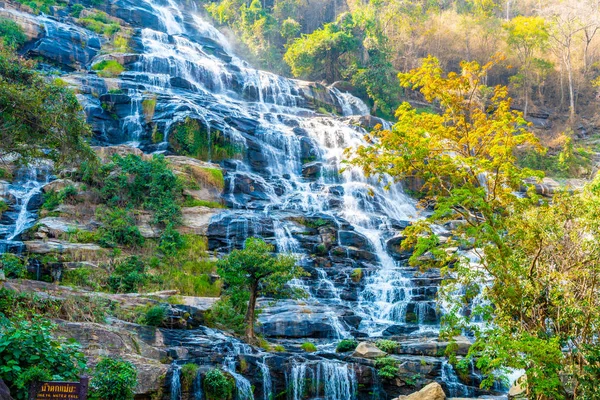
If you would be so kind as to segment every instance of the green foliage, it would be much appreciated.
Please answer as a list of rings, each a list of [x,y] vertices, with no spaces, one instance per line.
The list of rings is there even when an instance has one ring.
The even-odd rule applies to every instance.
[[[357,341],[353,339],[343,339],[337,344],[336,348],[336,352],[340,352],[341,353],[345,352],[354,351],[358,345]]]
[[[51,211],[55,210],[59,205],[65,203],[73,203],[79,191],[73,185],[69,185],[57,192],[53,190],[46,192],[43,197],[44,201],[41,208],[46,210]]]
[[[202,122],[188,117],[184,122],[177,124],[174,129],[169,135],[169,144],[176,153],[193,157],[206,161],[213,161],[217,162],[225,159],[240,158],[242,154],[243,149],[240,144],[234,143],[221,131],[214,129],[207,129]]]
[[[112,209],[102,208],[98,209],[99,218],[103,225],[98,230],[99,237],[98,242],[101,246],[112,248],[121,245],[131,247],[138,247],[144,244],[144,239],[135,223],[135,221],[129,210],[116,207]]]
[[[231,400],[233,397],[234,384],[222,371],[216,368],[214,368],[206,372],[203,380],[204,390],[208,400]]]
[[[375,346],[384,352],[392,354],[393,353],[398,349],[400,345],[398,342],[391,340],[383,339],[381,339],[376,341]]]
[[[35,14],[43,13],[50,14],[50,7],[55,6],[58,2],[55,0],[16,0],[16,2],[24,5],[30,7]]]
[[[99,76],[107,78],[112,78],[116,77],[122,73],[126,69],[118,61],[109,59],[107,60],[103,60],[97,63],[92,66],[92,70],[97,72]]]
[[[81,13],[85,8],[83,5],[79,4],[73,4],[70,8],[70,15],[78,19]]]
[[[81,267],[79,268],[71,269],[63,271],[60,284],[69,286],[89,288],[94,291],[101,291],[107,289],[108,274],[105,270],[98,268]]]
[[[127,293],[138,292],[153,279],[147,272],[145,263],[138,256],[131,256],[118,263],[109,277],[108,284],[112,291],[118,293]]]
[[[137,371],[134,365],[128,361],[110,358],[103,358],[95,367],[90,383],[91,391],[91,399],[96,400],[110,400],[114,399],[131,400],[134,398],[134,391],[137,384]]]
[[[398,360],[392,357],[383,357],[375,360],[375,366],[377,370],[377,373],[380,378],[384,380],[391,380],[397,377],[399,367],[398,366]]]
[[[254,328],[256,300],[261,295],[268,295],[276,299],[286,296],[298,296],[302,294],[286,285],[292,279],[306,275],[305,271],[300,267],[296,265],[296,260],[290,255],[273,255],[274,247],[257,238],[248,238],[245,242],[245,247],[241,250],[234,250],[228,255],[218,261],[218,273],[229,288],[227,292],[231,297],[234,305],[245,302],[245,295],[249,296],[245,319],[246,329],[246,335],[249,340],[255,340]]]
[[[339,17],[338,21],[324,25],[323,29],[318,29],[310,34],[297,39],[288,46],[284,59],[290,66],[293,74],[298,77],[316,79],[325,79],[330,82],[338,80],[342,77],[342,69],[350,65],[355,57],[359,42],[353,33],[354,22],[350,14],[346,14]]]
[[[98,11],[94,13],[87,15],[84,17],[79,19],[79,23],[80,23],[87,28],[99,34],[107,36],[111,36],[120,31],[121,29],[119,24],[111,20],[107,14],[101,11]],[[105,66],[104,68],[100,68],[104,71],[106,70]],[[120,74],[121,71],[116,74]]]
[[[212,306],[206,318],[207,326],[213,327],[227,331],[233,332],[239,335],[243,334],[245,329],[243,304],[234,304],[232,300],[229,296],[223,296]]]
[[[305,342],[301,344],[301,349],[306,352],[313,352],[317,351],[317,347],[312,343],[310,342]]]
[[[362,280],[363,272],[361,268],[356,268],[352,271],[351,276],[352,281],[357,283],[361,281]]]
[[[27,39],[22,28],[17,24],[13,21],[5,18],[0,17],[0,40],[7,46],[13,48],[17,48],[24,44]]]
[[[592,169],[593,152],[588,149],[581,147],[575,148],[573,141],[571,136],[564,136],[564,142],[562,148],[555,155],[548,152],[538,152],[532,149],[528,149],[518,152],[518,164],[523,168],[527,168],[542,171],[549,176],[558,178],[581,177],[589,176]]]
[[[13,254],[9,253],[4,253],[0,255],[0,266],[4,271],[5,276],[8,278],[25,278],[27,274],[26,262],[21,258]]]
[[[176,254],[178,250],[184,246],[184,241],[183,237],[174,227],[172,223],[168,223],[161,235],[159,245],[159,249],[164,255],[168,256],[172,256]]]
[[[7,211],[10,207],[4,200],[0,200],[0,217],[1,217],[3,213]]]
[[[87,142],[91,132],[87,124],[78,100],[70,89],[47,79],[33,70],[34,64],[19,57],[3,45],[0,46],[0,132],[11,132],[0,142],[0,151],[4,154],[15,154],[21,156],[20,161],[25,164],[36,158],[55,160],[58,164],[75,162],[95,158]]]
[[[142,108],[145,118],[146,122],[149,123],[151,122],[154,116],[155,111],[157,102],[156,96],[150,98],[142,100]]]
[[[157,327],[162,325],[166,317],[166,311],[165,307],[160,305],[156,305],[148,309],[145,314],[144,318],[144,322],[146,325],[155,326]]]
[[[8,385],[12,395],[19,400],[28,399],[28,391],[31,380],[41,377],[51,377],[55,380],[77,380],[80,372],[85,368],[85,357],[79,350],[79,345],[73,341],[65,342],[54,337],[53,333],[57,326],[51,322],[43,319],[36,319],[32,321],[21,320],[17,317],[15,322],[5,319],[0,321],[0,369],[0,378]]]
[[[183,207],[198,207],[219,208],[225,208],[225,206],[219,202],[215,201],[211,201],[196,199],[189,197],[187,197],[183,204]]]
[[[193,387],[193,383],[198,373],[199,368],[198,364],[188,363],[181,366],[181,384],[183,391],[190,391]]]

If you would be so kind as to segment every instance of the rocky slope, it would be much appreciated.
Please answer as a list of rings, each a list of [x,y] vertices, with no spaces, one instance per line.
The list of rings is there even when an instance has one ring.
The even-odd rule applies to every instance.
[[[61,79],[75,88],[93,130],[98,153],[105,162],[113,153],[164,153],[175,172],[201,184],[185,193],[198,200],[223,202],[228,208],[184,207],[180,231],[206,237],[211,251],[220,255],[240,246],[247,237],[259,236],[276,245],[277,251],[294,253],[311,276],[295,283],[310,295],[304,301],[261,302],[260,331],[270,343],[282,345],[285,352],[270,352],[251,347],[226,334],[195,324],[193,329],[153,329],[113,319],[107,326],[86,322],[63,322],[60,329],[82,342],[92,360],[100,354],[119,355],[134,361],[141,371],[138,398],[200,398],[201,387],[181,387],[181,366],[188,363],[200,364],[199,379],[210,366],[221,366],[237,381],[237,399],[284,399],[325,398],[333,400],[388,398],[407,393],[436,380],[449,395],[471,396],[483,393],[477,389],[479,378],[475,370],[460,380],[442,355],[447,344],[436,339],[441,311],[434,300],[441,278],[438,271],[419,272],[406,265],[407,254],[399,250],[403,229],[419,215],[413,203],[398,184],[385,191],[381,182],[366,178],[359,170],[343,170],[344,148],[361,144],[365,129],[384,122],[368,115],[368,108],[356,97],[318,84],[292,80],[254,69],[236,56],[223,36],[203,18],[195,2],[168,0],[113,0],[100,3],[83,0],[52,8],[52,15],[33,15],[23,6],[4,2],[0,15],[14,20],[25,29],[29,40],[23,52],[44,59],[42,67],[59,73]],[[53,178],[48,168],[39,168],[2,185],[11,208],[4,216],[5,248],[59,258],[42,272],[58,279],[62,270],[80,262],[96,266],[108,257],[107,250],[92,243],[73,243],[63,238],[70,230],[93,230],[97,225],[95,209],[98,205],[81,184]],[[378,378],[374,360],[367,354],[335,353],[335,346],[341,339],[353,337],[369,343],[383,337],[399,342],[392,356],[400,368],[397,378],[384,381]],[[117,50],[113,39],[87,29],[71,13],[74,3],[105,12],[125,32],[129,44]],[[82,202],[75,206],[61,205],[56,216],[35,214],[42,191],[76,185]],[[68,289],[9,282],[16,289],[70,297]],[[224,188],[202,182],[203,168],[221,168],[225,174]],[[138,213],[135,221],[144,237],[157,237],[146,214]],[[307,340],[317,344],[317,353],[305,353],[300,345]],[[201,318],[204,309],[192,298],[189,305]],[[468,347],[468,339],[460,338],[461,353]],[[130,298],[110,298],[126,305]],[[11,198],[15,188],[23,189]],[[143,301],[158,301],[146,296]]]

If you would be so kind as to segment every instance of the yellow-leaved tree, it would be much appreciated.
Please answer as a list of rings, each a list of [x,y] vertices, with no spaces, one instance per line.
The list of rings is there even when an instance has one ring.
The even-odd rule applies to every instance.
[[[402,86],[419,91],[433,106],[435,112],[423,113],[404,103],[396,112],[397,121],[390,130],[376,129],[367,136],[368,145],[347,150],[349,164],[362,168],[370,176],[392,176],[397,181],[409,181],[420,197],[422,203],[433,210],[428,217],[414,223],[404,231],[403,247],[413,251],[410,263],[424,267],[440,267],[446,279],[440,294],[447,306],[443,320],[443,335],[450,339],[461,333],[473,336],[474,342],[467,356],[460,360],[452,354],[452,346],[447,350],[456,368],[468,370],[472,361],[484,374],[483,387],[490,387],[510,369],[523,369],[528,375],[527,387],[530,399],[560,399],[572,397],[572,391],[581,398],[598,398],[599,393],[592,382],[600,380],[600,350],[596,335],[600,326],[600,305],[598,283],[600,276],[600,248],[594,244],[600,240],[600,183],[595,183],[580,194],[560,193],[551,203],[539,198],[531,186],[524,184],[530,177],[541,177],[541,173],[519,167],[515,155],[517,148],[528,146],[543,150],[520,113],[512,110],[506,87],[489,87],[484,84],[486,75],[496,60],[482,66],[475,62],[462,62],[460,73],[444,72],[435,58],[427,57],[419,68],[399,75]],[[441,225],[449,231],[444,235],[439,234]]]

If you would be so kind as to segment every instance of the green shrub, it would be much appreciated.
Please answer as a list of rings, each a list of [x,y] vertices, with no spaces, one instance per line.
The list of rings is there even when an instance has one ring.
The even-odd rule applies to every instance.
[[[161,235],[159,245],[159,249],[164,255],[169,256],[173,256],[185,245],[183,237],[174,227],[172,223],[168,223]]]
[[[219,208],[225,208],[224,205],[219,202],[215,201],[211,201],[196,199],[189,197],[187,197],[183,204],[183,207],[198,207]]]
[[[0,377],[8,386],[13,396],[18,400],[23,400],[28,398],[29,385],[33,379],[51,377],[55,380],[78,380],[80,374],[85,368],[85,357],[80,351],[80,346],[73,341],[66,342],[59,340],[53,336],[56,326],[50,320],[40,319],[28,321],[17,318],[15,322],[5,319],[0,319]]]
[[[232,399],[233,395],[234,384],[232,382],[221,370],[214,368],[206,372],[204,377],[203,384],[207,400],[228,400]]]
[[[112,209],[104,208],[99,208],[99,218],[103,225],[99,228],[98,233],[99,237],[98,242],[101,246],[110,248],[122,245],[132,247],[138,247],[143,245],[145,240],[141,234],[138,227],[136,226],[135,221],[128,210],[116,207]]]
[[[358,345],[357,341],[353,339],[342,339],[338,344],[336,348],[336,352],[345,352],[354,351]]]
[[[152,121],[154,115],[157,102],[157,100],[155,96],[154,97],[142,100],[142,108],[145,118],[146,122],[149,123]]]
[[[0,40],[6,45],[15,48],[19,47],[25,43],[27,39],[22,28],[17,24],[13,21],[6,18],[0,17]]]
[[[111,78],[116,77],[122,73],[125,69],[118,61],[114,60],[104,60],[98,63],[97,63],[92,66],[92,70],[97,71],[98,75],[102,77]]]
[[[188,392],[192,389],[194,381],[198,373],[199,368],[198,364],[188,363],[183,365],[181,369],[181,384],[183,391]]]
[[[239,307],[235,307],[230,297],[224,296],[215,303],[211,308],[209,312],[206,316],[206,322],[207,326],[213,327],[233,332],[239,335],[243,334],[245,330],[244,317],[243,310]]]
[[[119,263],[118,263],[113,272],[109,277],[108,284],[111,290],[118,293],[128,293],[137,292],[153,279],[146,271],[146,265],[138,256],[132,256]]]
[[[177,124],[168,137],[170,146],[176,153],[193,157],[201,160],[210,161],[220,161],[226,159],[241,158],[243,151],[242,146],[231,141],[227,135],[220,131],[215,129],[207,129],[202,122],[188,117],[184,122]]]
[[[57,4],[56,0],[15,0],[19,3],[27,6],[31,8],[34,13],[38,14],[41,12],[49,14],[50,12],[50,7],[54,6]]]
[[[286,350],[284,346],[279,344],[272,347],[273,351],[278,352],[285,352]]]
[[[379,339],[381,340],[377,340],[375,344],[377,348],[387,353],[393,353],[398,349],[400,345],[398,342],[391,340],[383,339]]]
[[[377,371],[379,377],[385,380],[389,380],[393,379],[397,376],[398,370],[398,361],[392,357],[383,357],[375,360],[375,364]]]
[[[51,211],[55,210],[58,206],[66,202],[69,203],[73,203],[75,200],[78,193],[77,188],[72,185],[69,185],[64,188],[58,191],[51,190],[51,191],[45,193],[43,197],[44,201],[41,208],[46,210]]]
[[[22,259],[15,255],[10,253],[5,253],[0,256],[0,264],[7,278],[26,278],[27,272],[26,263]]]
[[[157,305],[148,309],[145,314],[144,319],[144,324],[151,326],[157,326],[155,327],[161,326],[167,315],[165,307],[161,305]]]
[[[71,8],[70,15],[78,19],[81,13],[85,8],[83,5],[79,4],[75,4],[71,6]]]
[[[357,283],[361,281],[362,280],[363,272],[361,268],[357,268],[353,270],[351,276],[352,281]]]
[[[127,361],[110,358],[103,358],[96,366],[90,382],[90,386],[92,390],[91,399],[98,400],[111,400],[115,399],[124,400],[132,400],[134,397],[134,390],[137,384],[137,371],[134,365]]]
[[[80,23],[87,28],[99,34],[107,36],[111,36],[121,30],[121,26],[117,23],[111,20],[107,14],[101,11],[99,11],[79,19],[79,23]]]
[[[305,351],[306,352],[313,352],[317,351],[317,348],[313,343],[309,342],[305,342],[301,345],[301,349]]]

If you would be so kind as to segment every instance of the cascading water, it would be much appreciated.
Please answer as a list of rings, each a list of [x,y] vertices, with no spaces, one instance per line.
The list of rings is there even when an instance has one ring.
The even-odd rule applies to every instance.
[[[22,244],[17,240],[20,234],[33,225],[37,217],[37,208],[40,204],[42,188],[51,180],[51,166],[39,163],[30,166],[20,168],[15,174],[13,182],[7,185],[4,195],[7,202],[10,206],[8,210],[4,212],[0,221],[0,253],[8,251],[18,251]]]
[[[173,365],[172,374],[170,385],[170,400],[181,400],[182,396],[181,385],[181,368],[177,365]]]
[[[267,363],[266,355],[262,361],[257,365],[259,365],[262,377],[263,389],[263,400],[272,400],[273,395],[272,390],[273,385],[272,380],[270,369]]]
[[[358,386],[355,373],[350,364],[332,361],[323,361],[318,363],[303,361],[294,362],[287,376],[289,391],[288,398],[291,400],[302,400],[308,398],[331,400],[352,400],[356,399],[356,393]]]

